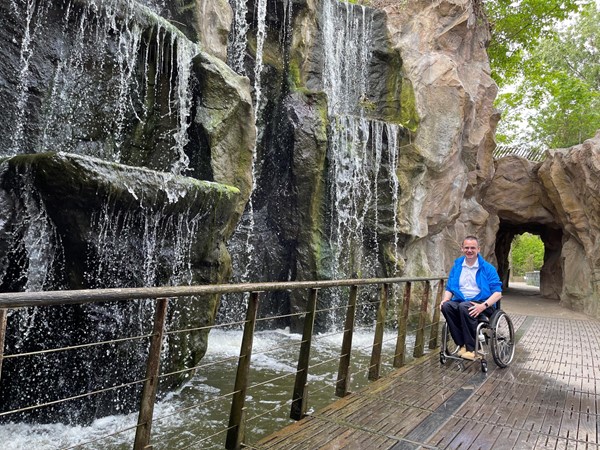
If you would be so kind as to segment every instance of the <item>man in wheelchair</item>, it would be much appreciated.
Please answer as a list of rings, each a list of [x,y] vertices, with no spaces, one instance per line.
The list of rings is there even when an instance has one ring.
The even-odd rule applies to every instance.
[[[477,332],[478,318],[481,314],[490,317],[496,308],[494,305],[502,298],[502,284],[494,266],[488,262],[479,254],[480,248],[478,238],[474,236],[467,236],[463,241],[461,249],[464,255],[456,259],[450,271],[446,289],[440,306],[452,338],[459,349],[456,355],[464,359],[473,360],[477,359]]]

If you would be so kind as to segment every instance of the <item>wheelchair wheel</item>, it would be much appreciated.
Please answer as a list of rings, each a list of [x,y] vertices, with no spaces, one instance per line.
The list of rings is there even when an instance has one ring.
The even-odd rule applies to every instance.
[[[490,327],[492,334],[490,341],[491,352],[496,365],[501,368],[507,367],[512,362],[515,351],[515,345],[514,328],[511,320],[505,312],[500,310],[495,312],[492,316],[490,322]]]

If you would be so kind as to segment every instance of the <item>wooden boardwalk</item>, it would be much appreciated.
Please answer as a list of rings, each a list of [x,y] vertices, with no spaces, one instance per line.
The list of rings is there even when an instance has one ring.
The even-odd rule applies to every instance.
[[[518,341],[515,359],[507,369],[497,369],[490,355],[488,374],[481,373],[479,362],[465,364],[463,371],[455,361],[440,365],[438,353],[434,352],[352,394],[264,439],[251,448],[268,449],[332,449],[509,449],[577,449],[600,450],[600,321],[560,317],[543,317],[513,313],[504,305],[514,322]]]

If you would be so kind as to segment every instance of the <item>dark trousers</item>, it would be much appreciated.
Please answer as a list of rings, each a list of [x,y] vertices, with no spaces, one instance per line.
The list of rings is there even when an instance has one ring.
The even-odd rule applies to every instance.
[[[478,319],[470,316],[468,309],[471,305],[470,301],[461,302],[449,301],[442,305],[442,312],[448,325],[450,333],[455,343],[460,347],[465,346],[468,351],[474,351],[475,347],[476,331]],[[481,314],[489,315],[493,312],[493,308],[488,308]]]

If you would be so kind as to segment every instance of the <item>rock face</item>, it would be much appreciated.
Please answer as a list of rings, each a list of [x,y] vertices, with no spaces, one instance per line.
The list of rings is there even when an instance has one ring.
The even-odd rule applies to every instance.
[[[252,189],[252,162],[256,134],[249,80],[234,73],[222,60],[202,50],[206,48],[224,58],[227,32],[202,46],[198,42],[198,16],[187,13],[186,8],[196,10],[196,2],[181,2],[171,10],[153,10],[137,2],[42,1],[31,8],[22,3],[0,1],[0,108],[0,158],[0,288],[4,291],[24,291],[221,283],[231,278],[231,260],[226,244],[240,218]],[[136,324],[134,318],[146,319],[152,315],[152,302],[136,304],[58,308],[10,313],[6,349],[39,349],[40,342],[61,348],[60,335],[101,340],[120,329],[128,333],[147,325],[147,320]],[[44,373],[35,361],[26,367],[4,364],[0,391],[2,409],[14,407],[24,399],[39,404],[55,397],[47,381],[63,386],[66,398],[107,380],[123,378],[141,370],[146,349],[143,344],[126,349],[111,348],[107,353],[74,355],[69,362],[77,381],[65,380],[64,361],[54,360],[55,373]],[[30,419],[83,422],[104,415],[137,407],[135,387],[111,398],[101,397],[82,408],[56,407],[34,414]],[[218,297],[174,300],[169,310],[171,326],[196,329],[214,323]],[[177,372],[196,365],[206,351],[207,331],[170,339],[164,362],[166,370]],[[220,11],[227,22],[227,2],[202,2],[207,9]],[[107,372],[111,358],[119,358],[118,370]],[[173,387],[190,375],[163,381]]]
[[[529,231],[540,235],[545,246],[545,262],[540,274],[541,291],[544,295],[560,299],[563,305],[594,317],[599,317],[598,288],[598,222],[599,206],[597,196],[600,180],[600,133],[595,137],[568,149],[560,149],[549,152],[544,162],[535,164],[518,157],[506,157],[498,160],[495,175],[486,193],[484,200],[486,207],[500,219],[499,242],[512,240],[513,234]],[[496,252],[500,261],[507,261],[509,249],[498,244]]]
[[[418,125],[409,145],[403,146],[397,171],[404,189],[399,199],[398,214],[405,245],[402,252],[406,261],[405,274],[415,275],[446,272],[452,259],[456,256],[462,236],[466,233],[478,234],[482,237],[485,256],[493,260],[495,221],[480,203],[482,189],[490,182],[494,169],[491,153],[495,145],[493,137],[499,116],[492,106],[498,89],[490,76],[489,61],[485,50],[490,34],[479,1],[452,1],[376,2],[387,14],[387,26],[393,47],[399,51],[402,61],[402,74],[414,91],[414,102]]]
[[[10,157],[0,164],[0,277],[3,291],[34,291],[63,288],[128,287],[218,283],[230,276],[229,256],[224,244],[228,226],[240,194],[238,189],[211,182],[112,163],[93,158],[61,153],[45,153]],[[68,396],[89,389],[101,389],[109,378],[144,377],[146,343],[133,341],[123,346],[108,345],[72,354],[60,353],[41,360],[34,357],[25,367],[14,360],[4,363],[0,401],[5,409],[17,409],[24,398],[48,401],[59,395]],[[28,310],[13,310],[9,316],[5,351],[10,354],[65,346],[63,339],[86,339],[100,341],[115,339],[115,331],[122,337],[152,332],[152,302],[133,302],[51,307],[34,314]],[[165,370],[171,372],[197,364],[205,352],[208,332],[202,329],[213,322],[218,297],[182,298],[171,303],[167,328],[172,329],[196,329],[191,334],[173,334],[166,339]],[[97,414],[111,414],[117,405],[126,410],[137,406],[137,387],[117,393],[118,403],[109,395],[103,395],[64,411],[59,408],[44,409],[34,415],[36,420],[50,421],[60,417],[73,422],[85,421]],[[55,380],[61,378],[65,367],[69,367],[69,382],[62,392],[57,392]],[[165,384],[176,385],[182,380],[168,379]]]
[[[545,247],[545,259],[541,274],[541,291],[543,295],[560,299],[565,306],[599,318],[597,225],[598,205],[594,194],[598,189],[598,136],[572,148],[551,151],[543,164],[536,164],[517,157],[506,157],[494,163],[491,156],[494,146],[493,135],[498,117],[492,106],[496,93],[496,87],[490,77],[485,45],[489,37],[486,26],[481,26],[480,3],[455,1],[397,3],[381,0],[374,2],[388,12],[388,28],[402,55],[403,68],[415,91],[419,125],[411,150],[417,154],[422,169],[420,175],[410,177],[412,188],[402,209],[408,216],[399,223],[412,224],[409,241],[406,246],[407,263],[406,274],[443,273],[457,254],[460,241],[467,233],[480,236],[484,256],[497,264],[502,279],[508,286],[510,245],[514,236],[525,231],[540,235]]]

